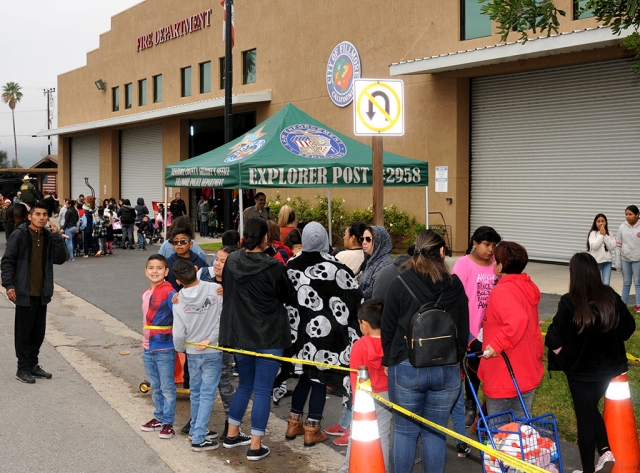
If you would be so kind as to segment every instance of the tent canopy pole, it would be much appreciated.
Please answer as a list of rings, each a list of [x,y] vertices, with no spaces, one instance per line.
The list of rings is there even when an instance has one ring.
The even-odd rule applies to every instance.
[[[332,218],[331,197],[331,188],[327,188],[327,193],[328,215],[328,231],[329,243],[332,248]]]

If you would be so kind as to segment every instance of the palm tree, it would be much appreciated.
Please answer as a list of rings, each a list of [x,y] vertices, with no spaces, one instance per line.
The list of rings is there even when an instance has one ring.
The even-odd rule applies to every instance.
[[[13,126],[14,141],[15,155],[15,161],[16,167],[19,167],[18,161],[17,144],[17,140],[15,126],[15,109],[16,105],[21,99],[23,95],[19,84],[14,82],[9,82],[3,86],[2,96],[1,96],[4,103],[8,104],[12,112]]]

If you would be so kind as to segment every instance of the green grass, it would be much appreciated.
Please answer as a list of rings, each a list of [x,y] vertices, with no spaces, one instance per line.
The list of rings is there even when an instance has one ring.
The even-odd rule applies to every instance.
[[[223,246],[221,242],[217,242],[219,243],[212,243],[200,244],[199,247],[205,251],[215,251],[219,250]]]
[[[542,381],[535,392],[532,417],[548,413],[553,413],[557,419],[559,434],[562,439],[573,443],[577,442],[576,420],[572,400],[564,373],[554,371],[550,378],[547,370]],[[634,361],[629,361],[629,368],[628,375],[637,428],[640,424],[640,362]],[[636,332],[626,343],[626,352],[636,357],[640,357],[640,333]],[[640,328],[640,317],[635,314],[636,325]],[[543,363],[547,365],[546,349]],[[601,410],[605,401],[600,402]],[[544,325],[541,331],[545,331]],[[640,435],[640,429],[637,434]]]

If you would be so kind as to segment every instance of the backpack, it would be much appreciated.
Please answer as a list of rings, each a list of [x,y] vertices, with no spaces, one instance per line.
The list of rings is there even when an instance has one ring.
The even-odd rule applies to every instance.
[[[410,361],[415,368],[449,365],[458,363],[458,345],[457,328],[453,319],[440,304],[442,292],[436,302],[421,303],[414,293],[409,287],[401,275],[397,276],[414,299],[421,306],[410,319],[410,336],[405,335]]]

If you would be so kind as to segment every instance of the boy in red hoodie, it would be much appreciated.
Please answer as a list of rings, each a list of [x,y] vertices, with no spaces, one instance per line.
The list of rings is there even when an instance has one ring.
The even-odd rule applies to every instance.
[[[382,364],[383,353],[380,330],[384,303],[384,299],[369,299],[362,304],[357,313],[358,319],[363,336],[353,344],[350,356],[350,367],[357,369],[361,366],[367,366],[373,392],[388,400],[388,379],[387,370]],[[392,413],[390,409],[379,403],[375,404],[376,415],[386,471],[388,471],[389,448],[390,432],[392,421]],[[354,396],[363,395],[356,392],[357,372],[350,372],[351,389]],[[351,440],[350,438],[345,462],[339,472],[344,473],[349,471],[350,449]]]
[[[145,371],[149,379],[154,407],[154,418],[141,426],[141,430],[151,432],[160,430],[159,437],[163,439],[171,439],[175,433],[173,427],[175,418],[176,396],[176,390],[174,378],[175,362],[176,353],[174,347],[172,331],[173,317],[171,298],[175,292],[173,286],[165,278],[168,273],[167,261],[162,255],[154,254],[148,258],[145,269],[145,273],[150,282],[150,287],[142,294],[143,330],[143,360]]]

